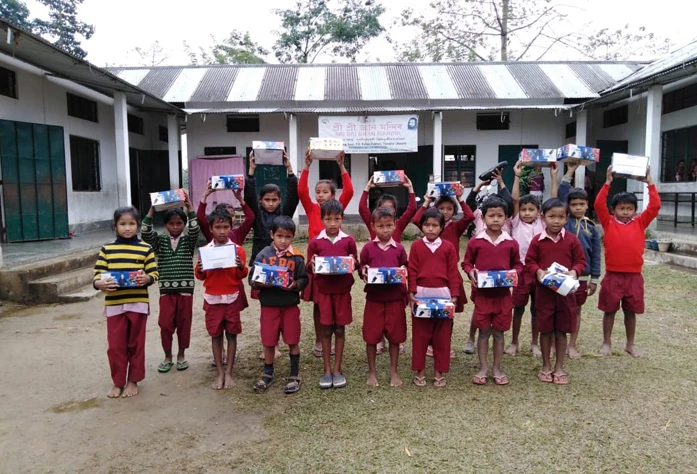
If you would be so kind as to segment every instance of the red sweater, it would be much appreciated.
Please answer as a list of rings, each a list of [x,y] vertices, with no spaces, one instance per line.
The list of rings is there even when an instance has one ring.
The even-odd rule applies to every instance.
[[[321,212],[320,205],[312,201],[308,184],[309,172],[307,169],[303,169],[299,179],[297,191],[299,199],[303,206],[308,220],[308,240],[315,239],[324,228],[321,218]],[[354,191],[349,173],[347,172],[341,175],[343,186],[342,192],[338,199],[345,210],[352,198]]]
[[[211,270],[200,272],[196,264],[195,271],[196,278],[204,281],[205,293],[211,295],[223,295],[232,294],[240,290],[241,281],[248,275],[248,267],[245,265],[241,270],[236,267]],[[237,254],[243,263],[246,262],[246,255],[243,247],[237,244],[236,249]]]
[[[575,270],[578,276],[581,276],[586,267],[585,253],[579,240],[576,236],[569,232],[563,231],[564,235],[557,243],[548,238],[541,238],[545,233],[537,235],[533,238],[526,255],[525,270],[531,273],[536,282],[537,280],[536,274],[539,269],[545,270],[555,262],[571,270]]]
[[[497,245],[493,245],[490,241],[485,238],[475,237],[469,240],[462,266],[463,269],[467,275],[475,268],[480,271],[493,270],[514,270],[521,276],[523,269],[523,265],[520,259],[518,243],[510,237]],[[484,292],[488,296],[495,297],[499,295],[510,295],[510,288],[496,288],[480,289],[475,290]],[[477,286],[474,282],[472,286]]]
[[[458,262],[460,258],[459,248],[460,250],[460,239],[461,237],[469,226],[475,219],[474,213],[464,201],[461,201],[460,203],[463,214],[461,218],[456,221],[452,220],[446,223],[445,227],[441,233],[440,238],[449,242],[454,246]],[[420,228],[420,220],[422,215],[426,210],[422,205],[416,213],[412,221],[416,226]]]
[[[408,288],[410,293],[416,293],[417,286],[432,288],[449,288],[452,297],[460,297],[461,276],[457,267],[458,258],[454,246],[449,242],[443,239],[440,246],[434,253],[429,249],[421,238],[413,242],[410,250],[408,268]]]
[[[378,242],[370,241],[363,246],[360,256],[360,264],[361,274],[365,266],[372,267],[399,267],[408,265],[408,260],[405,248],[398,242],[396,247],[391,246],[384,250],[378,246]],[[406,288],[404,284],[398,285],[391,284],[387,285],[379,284],[366,284],[364,290],[366,293],[366,300],[372,301],[385,302],[403,300],[406,294]]]
[[[328,238],[316,238],[311,241],[308,247],[308,262],[312,261],[313,256],[352,256],[357,260],[357,247],[354,238],[347,234],[346,236],[333,243]],[[316,289],[319,293],[334,294],[339,294],[350,293],[354,280],[353,274],[337,275],[331,275],[315,274],[313,278],[316,285]],[[312,273],[311,266],[308,265],[308,273]]]
[[[246,204],[241,207],[244,213],[244,220],[240,226],[231,230],[229,234],[229,237],[232,242],[238,245],[243,245],[245,238],[253,226],[255,221],[255,216],[251,208]],[[200,226],[201,232],[209,242],[213,239],[208,218],[206,214],[206,210],[207,204],[200,202],[197,211],[197,219]]]
[[[403,232],[417,212],[415,194],[413,193],[409,193],[409,199],[407,208],[401,217],[395,221],[395,228],[392,237],[397,243],[401,242]],[[371,240],[375,239],[376,235],[371,225],[372,223],[372,214],[368,206],[368,192],[364,191],[363,192],[359,201],[359,213],[361,217],[366,225],[370,235]]]
[[[649,203],[647,208],[627,224],[620,223],[609,211],[607,205],[607,199],[609,191],[609,187],[606,183],[598,193],[595,203],[595,209],[600,223],[604,231],[603,241],[605,249],[606,271],[630,273],[641,273],[644,262],[643,258],[645,245],[645,230],[658,215],[661,205],[660,197],[655,185],[648,186]]]

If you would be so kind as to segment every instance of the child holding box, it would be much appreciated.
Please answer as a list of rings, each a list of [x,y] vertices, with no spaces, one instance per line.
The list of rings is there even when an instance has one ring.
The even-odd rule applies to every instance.
[[[401,242],[403,232],[409,224],[414,216],[417,209],[415,195],[411,180],[405,175],[403,186],[407,187],[409,195],[407,208],[400,218],[395,220],[394,231],[392,237],[397,243]],[[368,199],[370,190],[376,187],[371,176],[359,200],[359,213],[369,232],[370,236],[370,240],[375,240],[376,234],[373,225],[373,217],[368,205]],[[389,208],[393,210],[396,217],[397,204],[397,200],[394,195],[385,193],[381,195],[376,204],[376,208],[383,207]]]

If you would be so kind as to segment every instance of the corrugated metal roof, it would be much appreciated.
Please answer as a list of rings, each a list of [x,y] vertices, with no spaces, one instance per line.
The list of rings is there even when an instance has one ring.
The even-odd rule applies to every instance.
[[[142,80],[140,83],[141,87],[146,90],[152,91],[151,93],[159,97],[164,97],[181,72],[180,71],[169,69],[151,69],[148,73]]]
[[[526,99],[527,95],[520,86],[508,69],[503,65],[494,65],[490,67],[479,66],[480,71],[493,90],[497,98],[518,99]]]
[[[294,99],[297,101],[322,101],[325,97],[326,69],[327,68],[322,67],[318,68],[304,68],[298,69],[298,74]]]
[[[478,65],[466,64],[460,64],[456,65],[450,65],[446,67],[459,96],[463,98],[477,98],[496,99],[496,94],[491,85],[484,76]]]
[[[557,88],[561,91],[565,98],[589,98],[597,96],[597,92],[590,89],[587,84],[578,77],[571,69],[568,65],[556,64],[541,64],[540,67],[552,81]]]
[[[224,68],[209,68],[206,72],[190,100],[193,102],[226,102],[233,84],[238,74],[239,68],[235,67],[226,67]]]
[[[148,74],[151,70],[143,68],[144,69],[128,69],[122,70],[117,74],[119,78],[134,85],[139,85]]]
[[[256,100],[261,101],[286,101],[293,100],[295,91],[297,72],[297,68],[289,67],[281,67],[277,68],[271,68],[267,70],[258,95]]]
[[[421,80],[419,72],[416,66],[407,64],[399,66],[386,66],[388,80],[392,97],[395,100],[409,100],[415,98],[427,97],[427,92]]]
[[[261,87],[266,70],[266,68],[243,68],[240,69],[231,89],[227,101],[230,102],[256,101],[259,91]]]
[[[631,74],[636,70],[623,64],[601,64],[596,66],[610,76],[613,82],[619,81]]]
[[[389,112],[394,113],[439,111],[484,110],[500,110],[501,106],[496,105],[490,106],[427,106],[421,107],[417,106],[407,107],[377,107],[373,106],[355,107],[283,107],[257,108],[191,108],[183,109],[190,114],[257,114],[280,113],[292,113],[296,114],[309,113],[345,113],[356,114]],[[568,110],[574,107],[573,105],[513,105],[506,106],[506,110]]]
[[[361,96],[362,100],[367,101],[381,101],[392,100],[392,97],[387,76],[387,72],[385,68],[379,67],[358,67],[357,70],[360,84]]]
[[[187,102],[196,90],[206,72],[206,69],[183,69],[179,74],[173,84],[167,91],[163,98],[167,102]]]
[[[548,76],[543,71],[538,64],[530,63],[516,63],[508,66],[508,69],[523,89],[528,97],[534,97],[542,99],[550,99],[564,97],[562,93],[554,84]]]
[[[430,99],[458,99],[459,97],[457,90],[453,84],[447,69],[445,65],[428,66],[420,65],[418,69]]]
[[[327,77],[325,95],[327,101],[353,101],[360,100],[360,88],[357,70],[354,68],[345,68],[338,66],[333,66],[326,69]]]

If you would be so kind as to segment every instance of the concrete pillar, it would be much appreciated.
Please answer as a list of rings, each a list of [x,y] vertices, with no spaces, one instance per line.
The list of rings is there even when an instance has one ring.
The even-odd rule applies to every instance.
[[[578,111],[576,127],[576,144],[582,146],[588,146],[588,138],[587,134],[588,128],[588,114],[587,110]],[[582,189],[584,188],[585,178],[585,173],[586,169],[584,165],[577,168],[575,175],[575,186]]]
[[[180,135],[179,130],[179,124],[175,115],[168,115],[167,118],[168,140],[168,159],[170,183],[170,189],[176,189],[181,186],[180,179],[179,148]]]
[[[660,150],[661,128],[662,99],[663,91],[662,86],[658,85],[650,88],[647,94],[646,130],[645,141],[645,154],[650,158],[649,160],[652,176],[657,184],[660,178]],[[646,209],[649,203],[648,186],[644,184],[643,188],[642,210]],[[651,228],[656,228],[656,220],[651,223]]]
[[[442,181],[443,156],[442,131],[442,112],[434,112],[433,117],[433,173],[435,181]]]
[[[127,118],[127,104],[125,92],[114,92],[114,99],[115,145],[116,153],[117,187],[117,198],[118,206],[128,206],[132,205],[131,196],[130,163],[129,158],[129,140]]]

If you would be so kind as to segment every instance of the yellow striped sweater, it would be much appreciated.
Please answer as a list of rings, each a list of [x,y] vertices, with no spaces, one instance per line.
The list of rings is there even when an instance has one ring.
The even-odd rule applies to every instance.
[[[94,267],[94,277],[93,282],[99,280],[103,272],[120,271],[137,271],[142,270],[153,279],[153,283],[157,280],[159,275],[154,251],[151,246],[137,238],[127,239],[117,237],[115,241],[103,246]],[[122,288],[105,294],[105,306],[119,305],[129,303],[148,303],[148,287],[138,287],[136,288]]]

